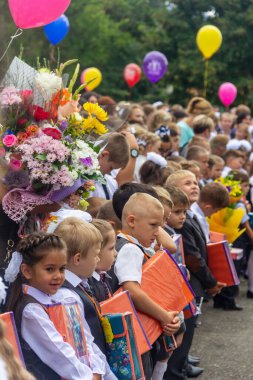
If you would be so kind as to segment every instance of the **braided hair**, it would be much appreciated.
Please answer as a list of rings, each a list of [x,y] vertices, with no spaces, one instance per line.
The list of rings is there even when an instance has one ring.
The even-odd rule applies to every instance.
[[[19,251],[22,255],[23,259],[22,263],[32,266],[38,263],[45,255],[49,249],[65,249],[66,246],[63,240],[58,236],[54,234],[38,233],[34,233],[29,235],[20,241],[17,247],[17,251]]]
[[[40,233],[35,233],[31,234],[24,238],[20,241],[17,247],[17,251],[21,253],[23,259],[22,263],[32,266],[38,263],[41,259],[47,255],[49,250],[54,249],[60,249],[58,250],[66,249],[66,245],[64,241],[58,236],[54,234],[47,234],[42,232]],[[14,310],[18,300],[22,291],[22,284],[25,282],[20,271],[18,276],[11,286],[10,296],[7,302],[7,310]]]

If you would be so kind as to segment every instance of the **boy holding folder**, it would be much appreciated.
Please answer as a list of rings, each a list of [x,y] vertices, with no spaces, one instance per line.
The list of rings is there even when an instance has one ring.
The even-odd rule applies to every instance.
[[[146,259],[144,247],[150,247],[155,241],[158,235],[159,227],[163,226],[164,210],[160,202],[149,194],[137,193],[132,195],[126,203],[123,210],[122,221],[122,231],[118,236],[116,247],[118,254],[116,260],[114,269],[119,283],[124,290],[128,290],[135,306],[137,310],[148,315],[160,323],[164,332],[168,335],[174,334],[180,328],[180,322],[178,316],[178,311],[167,311],[161,307],[148,296],[140,287],[142,278],[142,266]],[[157,362],[152,375],[152,380],[162,380],[165,371],[167,367],[167,357],[166,360]],[[144,360],[144,370],[147,379],[151,379],[151,372],[147,373],[146,364]]]
[[[217,281],[208,267],[207,260],[207,250],[206,245],[209,240],[208,222],[204,219],[220,209],[226,207],[229,203],[229,196],[226,188],[217,183],[212,183],[208,184],[202,189],[201,193],[195,176],[192,172],[185,170],[179,170],[168,177],[165,186],[174,186],[180,189],[187,195],[191,208],[187,211],[186,220],[182,228],[175,231],[182,235],[186,266],[190,272],[190,283],[196,295],[196,303],[198,304],[206,292],[212,296],[218,294],[225,285]],[[195,316],[186,320],[186,332],[184,335],[183,342],[180,348],[176,350],[168,364],[168,369],[166,373],[165,379],[173,380],[186,379],[186,375],[190,377],[196,377],[203,372],[203,369],[189,365],[187,359],[192,342],[196,318]]]

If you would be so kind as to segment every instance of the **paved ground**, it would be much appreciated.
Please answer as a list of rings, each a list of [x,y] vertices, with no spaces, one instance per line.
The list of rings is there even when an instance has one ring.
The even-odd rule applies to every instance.
[[[203,306],[203,314],[200,318],[202,325],[196,329],[193,345],[191,352],[192,354],[201,356],[201,362],[200,366],[205,368],[203,373],[198,379],[203,380],[253,380],[253,300],[246,298],[247,285],[246,280],[241,280],[240,290],[240,295],[238,298],[238,303],[245,308],[243,311],[225,311],[213,309],[211,300]]]

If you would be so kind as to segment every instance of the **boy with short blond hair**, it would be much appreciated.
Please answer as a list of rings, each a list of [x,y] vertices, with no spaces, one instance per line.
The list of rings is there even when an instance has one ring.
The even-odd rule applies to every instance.
[[[78,304],[84,326],[85,332],[95,339],[91,343],[94,353],[90,355],[91,364],[94,369],[94,379],[116,380],[115,376],[110,369],[105,357],[106,351],[106,346],[104,334],[102,326],[101,313],[98,313],[99,305],[93,297],[94,297],[88,284],[88,278],[92,276],[98,262],[102,242],[102,238],[101,234],[96,227],[91,224],[74,217],[70,217],[63,220],[57,227],[54,233],[62,238],[65,242],[67,246],[68,261],[65,273],[65,281],[62,288],[58,292],[62,299],[67,299],[71,298]]]

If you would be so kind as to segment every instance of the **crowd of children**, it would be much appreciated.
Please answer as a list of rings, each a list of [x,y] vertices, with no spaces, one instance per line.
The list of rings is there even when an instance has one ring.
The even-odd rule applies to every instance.
[[[64,192],[64,198],[26,216],[36,221],[33,232],[19,234],[17,225],[8,218],[1,208],[1,251],[1,272],[7,287],[7,298],[2,307],[2,312],[13,311],[21,347],[27,371],[19,368],[20,363],[13,359],[13,353],[2,333],[2,327],[0,323],[0,364],[3,368],[1,379],[25,379],[52,380],[64,378],[70,380],[112,380],[117,378],[114,369],[109,366],[107,359],[107,343],[105,332],[108,321],[102,313],[100,303],[110,299],[119,289],[128,291],[137,312],[145,314],[159,323],[162,332],[150,350],[140,355],[146,380],[179,380],[199,376],[204,370],[198,366],[200,359],[189,354],[203,301],[212,302],[214,307],[225,310],[241,311],[242,307],[235,302],[240,286],[228,286],[216,278],[208,266],[207,245],[210,241],[210,229],[208,221],[215,213],[231,205],[229,191],[218,178],[229,177],[238,183],[241,190],[240,196],[234,204],[234,208],[243,210],[240,226],[244,231],[232,244],[242,252],[240,259],[233,258],[238,275],[247,277],[249,282],[247,298],[253,300],[253,255],[252,251],[253,231],[251,227],[251,208],[253,200],[253,156],[252,151],[253,125],[249,108],[243,105],[234,108],[229,112],[220,113],[204,98],[198,97],[191,100],[185,109],[179,105],[170,106],[161,102],[155,105],[121,102],[111,108],[107,127],[111,132],[99,138],[97,142],[100,170],[104,177],[105,183],[95,182],[95,189],[91,192],[86,212],[79,210],[79,189]],[[185,260],[184,265],[180,268],[193,290],[195,310],[189,318],[181,310],[167,310],[156,302],[142,288],[143,266],[160,250],[168,250],[172,255],[178,249],[173,238],[181,234]],[[85,337],[85,349],[81,358],[65,339],[51,320],[49,307],[60,303],[66,305],[77,304],[80,314],[80,321]],[[174,335],[175,346],[173,351],[165,349],[164,337]],[[103,98],[95,93],[85,94],[86,99],[96,102]]]

